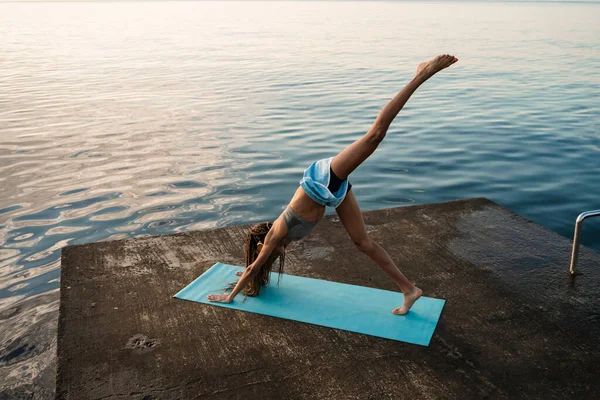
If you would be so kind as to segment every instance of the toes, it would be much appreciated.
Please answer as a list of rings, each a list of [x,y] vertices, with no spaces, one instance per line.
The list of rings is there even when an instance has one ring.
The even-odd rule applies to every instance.
[[[456,62],[458,60],[453,56],[451,55],[450,54],[446,60],[447,65],[449,66]]]

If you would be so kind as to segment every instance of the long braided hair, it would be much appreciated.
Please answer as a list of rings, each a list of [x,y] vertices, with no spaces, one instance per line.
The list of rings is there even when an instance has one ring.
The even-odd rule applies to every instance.
[[[285,258],[284,254],[276,254],[274,251],[260,268],[259,272],[247,286],[244,290],[244,295],[253,297],[259,294],[261,286],[268,285],[270,278],[270,274],[273,264],[277,258],[279,258],[278,279],[278,284],[284,268]],[[247,236],[245,248],[245,262],[247,267],[253,263],[258,256],[258,246],[264,242],[267,235],[274,223],[270,222],[255,224],[250,230]]]

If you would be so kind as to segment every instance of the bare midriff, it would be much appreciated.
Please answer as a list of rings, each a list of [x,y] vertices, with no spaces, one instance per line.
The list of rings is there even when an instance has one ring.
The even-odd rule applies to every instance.
[[[325,212],[326,207],[317,203],[308,196],[302,187],[298,187],[298,188],[289,204],[292,209],[298,214],[308,221],[314,222],[318,222],[323,216]]]

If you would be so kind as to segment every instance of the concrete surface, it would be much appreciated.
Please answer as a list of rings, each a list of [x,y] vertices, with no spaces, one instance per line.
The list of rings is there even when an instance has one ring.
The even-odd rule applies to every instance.
[[[596,398],[600,390],[600,256],[586,248],[581,248],[580,269],[585,273],[572,281],[567,274],[571,241],[506,210],[485,198],[364,212],[369,235],[386,249],[404,272],[430,296],[448,300],[429,348],[213,306],[177,300],[171,297],[217,261],[242,265],[246,226],[65,247],[62,252],[61,298],[58,337],[57,399],[206,399],[237,398],[255,399],[479,399],[483,398],[570,399]],[[334,214],[325,218],[309,238],[288,248],[287,273],[391,290],[398,289],[368,258],[357,251]]]

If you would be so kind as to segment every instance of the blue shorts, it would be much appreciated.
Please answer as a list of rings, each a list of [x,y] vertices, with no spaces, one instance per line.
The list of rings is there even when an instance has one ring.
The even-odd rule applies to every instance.
[[[341,186],[344,180],[340,179],[335,173],[330,166],[330,181],[328,187],[327,185],[328,188],[332,193],[338,191]],[[351,189],[352,185],[348,180],[348,191]]]
[[[303,178],[299,183],[303,189],[311,199],[321,205],[325,206],[338,207],[344,199],[351,187],[352,186],[347,178],[343,180],[336,176],[331,167],[331,162],[333,157],[326,159],[322,159],[315,162],[305,170]]]

